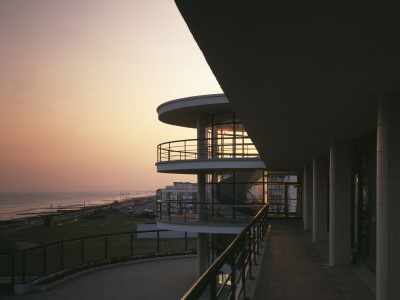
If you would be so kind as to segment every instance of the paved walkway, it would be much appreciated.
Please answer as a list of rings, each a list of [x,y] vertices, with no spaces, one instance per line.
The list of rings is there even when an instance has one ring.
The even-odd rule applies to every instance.
[[[283,221],[273,220],[271,224],[271,230],[255,291],[254,300],[267,299],[271,300],[296,299],[316,299],[320,300],[329,299],[338,299],[364,300],[375,299],[374,287],[375,283],[373,276],[370,272],[355,266],[327,266],[328,260],[328,242],[312,242],[310,233],[303,230],[301,221],[287,220]]]
[[[44,292],[34,292],[24,295],[16,295],[12,296],[0,295],[1,300],[14,300],[18,299],[37,300],[72,299],[76,300],[83,299],[110,299],[151,300],[160,299],[173,300],[180,299],[195,282],[197,279],[197,256],[184,256],[186,257],[166,258],[148,261],[138,261],[131,264],[100,270],[84,275],[76,277],[53,288],[52,290]]]

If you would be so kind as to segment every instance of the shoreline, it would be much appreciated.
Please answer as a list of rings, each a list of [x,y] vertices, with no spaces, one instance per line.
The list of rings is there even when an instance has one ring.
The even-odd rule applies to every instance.
[[[122,192],[103,192],[98,192],[19,192],[15,193],[7,192],[0,192],[0,221],[5,221],[17,219],[28,218],[46,214],[58,213],[61,210],[78,210],[83,208],[107,205],[114,203],[115,201],[122,202],[135,198],[155,195],[156,191],[144,191]]]
[[[53,219],[77,217],[83,215],[90,213],[97,209],[104,209],[109,208],[120,209],[124,206],[128,206],[129,204],[136,205],[143,203],[143,201],[149,202],[151,201],[155,201],[155,195],[150,195],[146,196],[132,197],[120,200],[114,200],[113,202],[105,204],[95,204],[87,206],[83,205],[73,205],[77,208],[71,209],[61,208],[54,212],[40,212],[33,214],[24,217],[7,220],[0,220],[0,230],[15,227],[26,226],[43,225],[47,218]],[[65,207],[71,207],[70,205]]]

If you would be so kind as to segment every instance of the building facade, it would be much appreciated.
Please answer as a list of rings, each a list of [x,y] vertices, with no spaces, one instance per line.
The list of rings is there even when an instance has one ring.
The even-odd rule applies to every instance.
[[[280,216],[301,216],[301,195],[298,174],[278,173],[267,174],[265,166],[242,124],[230,107],[228,99],[222,94],[184,98],[166,102],[158,107],[159,119],[168,124],[193,128],[197,130],[197,138],[163,143],[158,146],[158,160],[156,164],[158,172],[192,174],[197,174],[196,196],[182,187],[183,183],[177,183],[172,187],[158,191],[157,209],[158,213],[157,223],[159,228],[181,231],[198,232],[199,276],[243,229],[251,219],[267,202],[271,202],[271,213]]]
[[[314,240],[329,240],[329,264],[334,265],[350,264],[355,260],[363,261],[376,275],[377,299],[400,299],[400,219],[397,212],[400,204],[397,188],[400,184],[400,127],[399,58],[400,44],[396,42],[400,32],[397,3],[369,1],[297,1],[246,3],[241,5],[221,3],[211,5],[202,1],[175,0],[176,4],[215,76],[250,135],[269,171],[286,170],[300,170],[303,175],[303,218],[305,228],[312,230]]]

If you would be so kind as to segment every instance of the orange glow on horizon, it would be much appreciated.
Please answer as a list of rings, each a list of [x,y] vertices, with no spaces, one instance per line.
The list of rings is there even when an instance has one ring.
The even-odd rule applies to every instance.
[[[157,144],[172,140],[195,138],[195,130],[171,126],[158,121],[156,107],[165,101],[189,96],[222,92],[173,2],[162,0],[141,1],[123,0],[114,1],[104,0],[72,1],[50,0],[2,0],[0,4],[0,38],[2,42],[0,49],[0,191],[69,191],[136,190],[155,190],[176,181],[195,181],[194,176],[157,174],[155,165]]]

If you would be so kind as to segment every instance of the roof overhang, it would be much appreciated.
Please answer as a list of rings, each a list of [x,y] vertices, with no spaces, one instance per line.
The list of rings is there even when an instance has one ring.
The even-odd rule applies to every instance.
[[[379,94],[397,92],[400,85],[400,20],[397,8],[387,2],[367,1],[265,1],[243,3],[176,0],[177,5],[188,26],[235,112],[241,120],[269,170],[299,169],[316,155],[329,155],[329,145],[332,140],[356,139],[376,128],[376,102]]]
[[[220,113],[233,112],[232,108],[228,100],[224,94],[211,94],[209,95],[195,96],[173,100],[166,102],[158,106],[157,111],[160,121],[168,124],[192,128],[197,128],[197,119],[198,115],[210,115]]]

